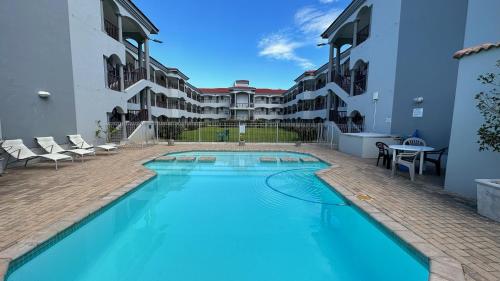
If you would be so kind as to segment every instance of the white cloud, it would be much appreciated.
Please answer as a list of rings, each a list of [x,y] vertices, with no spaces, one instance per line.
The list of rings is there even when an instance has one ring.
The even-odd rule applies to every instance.
[[[310,60],[297,55],[296,50],[308,46],[314,46],[319,42],[321,33],[326,30],[331,23],[336,19],[341,12],[341,9],[329,9],[325,10],[317,8],[313,6],[308,6],[300,9],[294,14],[294,27],[283,31],[266,36],[260,40],[258,44],[259,52],[259,56],[265,57],[278,60],[292,61],[298,64],[301,68],[307,70],[316,67]],[[336,2],[336,0],[318,0],[322,3],[329,3]]]
[[[292,40],[283,34],[272,34],[261,39],[258,45],[259,49],[259,56],[261,56],[279,60],[292,61],[298,64],[301,68],[306,69],[310,69],[314,67],[314,64],[307,59],[301,57],[296,54],[295,50],[303,45],[303,44]]]
[[[341,10],[337,9],[331,9],[327,11],[323,11],[319,9],[312,7],[305,7],[298,10],[294,16],[296,24],[303,33],[310,34],[314,34],[317,36],[327,29],[330,24],[336,19],[341,12]]]
[[[320,3],[327,4],[332,3],[338,1],[336,0],[319,0]]]

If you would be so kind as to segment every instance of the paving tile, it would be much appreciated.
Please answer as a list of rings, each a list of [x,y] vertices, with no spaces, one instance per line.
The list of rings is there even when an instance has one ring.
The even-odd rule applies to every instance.
[[[478,215],[473,203],[446,193],[438,180],[419,175],[414,183],[409,181],[404,173],[390,178],[390,171],[376,166],[374,161],[356,158],[321,146],[304,144],[299,147],[291,145],[261,145],[247,144],[241,147],[236,144],[176,144],[175,146],[157,145],[140,148],[125,148],[114,154],[99,154],[83,162],[65,163],[56,171],[53,166],[45,163],[35,164],[27,167],[11,168],[0,178],[0,281],[2,271],[11,256],[19,255],[56,233],[71,225],[75,221],[92,213],[151,177],[155,173],[145,169],[141,164],[171,152],[198,150],[229,150],[234,151],[261,150],[295,151],[309,154],[334,165],[316,174],[356,205],[371,214],[393,232],[401,234],[402,238],[414,243],[416,248],[430,256],[441,257],[445,255],[451,257],[453,261],[442,260],[433,263],[433,269],[440,273],[432,276],[431,280],[448,280],[463,269],[466,281],[500,280],[500,224]],[[361,201],[355,195],[366,194],[373,199]],[[447,276],[440,276],[447,270],[452,270],[454,265],[456,270]]]

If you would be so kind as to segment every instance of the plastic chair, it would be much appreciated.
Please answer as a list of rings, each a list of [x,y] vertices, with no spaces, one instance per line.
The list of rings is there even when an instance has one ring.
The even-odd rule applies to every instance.
[[[376,144],[375,144],[378,149],[379,152],[376,165],[377,167],[379,164],[380,158],[384,159],[383,160],[383,165],[385,165],[388,170],[390,168],[391,160],[390,161],[391,156],[389,152],[389,148],[385,143],[381,142],[376,142]]]
[[[426,142],[422,139],[420,138],[412,137],[403,141],[403,145],[421,146],[426,146]]]
[[[439,177],[441,174],[441,159],[444,153],[446,153],[446,152],[448,148],[447,147],[439,150],[427,152],[424,155],[424,161],[426,162],[430,162],[434,164],[436,169],[436,173]],[[430,155],[437,155],[437,158],[427,157]]]

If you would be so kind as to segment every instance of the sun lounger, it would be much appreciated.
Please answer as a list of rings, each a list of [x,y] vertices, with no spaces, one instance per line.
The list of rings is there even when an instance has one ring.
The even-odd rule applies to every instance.
[[[35,139],[36,141],[42,149],[44,149],[47,153],[51,154],[58,153],[56,154],[72,153],[72,154],[80,156],[83,163],[83,159],[84,155],[95,155],[95,151],[91,150],[83,149],[74,149],[66,150],[64,149],[56,143],[53,137],[36,137]]]
[[[108,151],[117,150],[118,148],[116,145],[112,144],[99,145],[95,146],[89,144],[84,140],[80,134],[75,134],[77,135],[69,135],[67,136],[69,140],[73,145],[74,148],[85,149],[93,149],[97,148],[102,149]]]
[[[26,147],[21,139],[15,139],[13,140],[6,140],[2,143],[2,147],[9,155],[6,166],[9,164],[9,159],[12,158],[16,159],[16,161],[25,161],[25,166],[27,166],[28,162],[34,159],[41,158],[53,161],[55,162],[56,171],[58,168],[58,161],[63,160],[69,160],[73,161],[73,158],[71,156],[60,154],[55,153],[47,154],[42,154],[40,155],[33,153],[30,149]]]

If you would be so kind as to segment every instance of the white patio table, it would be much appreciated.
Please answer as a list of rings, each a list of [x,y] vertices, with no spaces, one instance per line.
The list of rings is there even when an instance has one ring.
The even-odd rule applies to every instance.
[[[393,150],[393,163],[395,162],[396,158],[396,153],[399,149],[401,151],[420,152],[420,153],[419,174],[422,175],[423,173],[424,159],[424,153],[426,152],[435,150],[435,148],[427,146],[423,146],[403,145],[389,145],[389,148]]]

